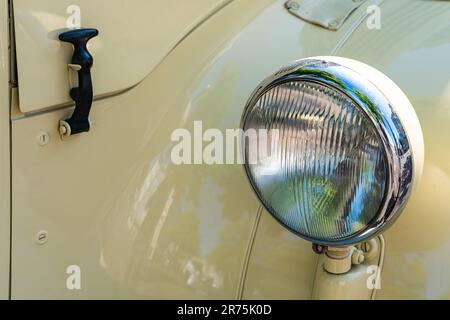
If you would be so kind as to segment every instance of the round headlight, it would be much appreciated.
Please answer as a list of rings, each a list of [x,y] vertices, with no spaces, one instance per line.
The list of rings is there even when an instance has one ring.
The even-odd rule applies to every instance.
[[[345,245],[359,242],[375,235],[394,221],[406,202],[414,182],[421,173],[423,158],[423,140],[419,122],[411,105],[406,97],[392,81],[375,69],[354,60],[332,57],[320,57],[296,61],[262,82],[248,102],[243,115],[242,126],[248,138],[250,130],[256,132],[256,141],[246,140],[244,152],[246,173],[257,195],[267,210],[282,224],[300,236],[315,243],[325,245]],[[268,148],[266,152],[260,152],[260,148]]]

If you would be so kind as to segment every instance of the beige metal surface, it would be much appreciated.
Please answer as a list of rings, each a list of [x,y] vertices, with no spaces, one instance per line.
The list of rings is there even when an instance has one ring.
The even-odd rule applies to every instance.
[[[120,0],[79,0],[75,2],[71,0],[14,0],[14,5],[18,68],[18,77],[20,84],[20,108],[22,112],[30,112],[70,102],[67,69],[72,53],[71,45],[62,43],[57,39],[58,34],[67,29],[67,21],[72,14],[69,7],[76,5],[80,8],[81,27],[93,27],[99,29],[101,35],[90,41],[90,50],[95,58],[92,73],[94,84],[94,96],[102,96],[129,88],[141,81],[170,51],[187,33],[210,14],[231,0],[192,0],[188,1],[144,0],[133,0],[133,3]]]
[[[172,130],[181,127],[192,128],[193,120],[203,120],[203,127],[238,128],[243,104],[259,78],[287,57],[283,57],[262,69],[258,58],[249,64],[252,43],[248,43],[237,52],[230,52],[227,47],[240,39],[234,36],[260,14],[271,1],[235,1],[195,32],[175,50],[140,84],[124,94],[95,102],[91,114],[93,125],[91,132],[62,141],[57,131],[58,120],[69,114],[71,109],[59,110],[14,120],[12,125],[13,143],[13,237],[12,298],[25,298],[235,298],[240,290],[241,275],[259,203],[250,188],[240,165],[222,166],[195,165],[175,166],[170,159]],[[81,270],[81,290],[66,290],[66,267],[77,264]],[[41,147],[36,138],[42,132],[49,134],[49,143]],[[48,239],[43,245],[36,241],[36,234],[42,230],[47,232]],[[251,73],[243,72],[245,65]],[[262,37],[253,41],[263,42]]]
[[[15,119],[12,126],[13,152],[13,207],[12,298],[119,298],[234,298],[310,298],[317,256],[311,252],[311,244],[294,236],[263,211],[254,242],[251,235],[255,227],[259,205],[240,166],[175,166],[170,161],[170,135],[173,129],[183,127],[192,128],[193,120],[203,120],[204,127],[237,128],[246,99],[260,81],[286,62],[303,57],[333,54],[360,60],[384,72],[403,89],[415,108],[424,131],[426,155],[423,178],[404,213],[386,235],[386,259],[378,298],[450,298],[450,277],[447,271],[450,264],[450,223],[447,200],[450,196],[450,169],[448,143],[450,136],[450,82],[449,78],[450,6],[448,2],[426,1],[386,0],[381,7],[381,30],[370,30],[360,16],[366,12],[369,0],[353,14],[336,33],[305,22],[287,13],[283,6],[284,1],[260,1],[242,0],[233,2],[191,34],[137,86],[123,94],[94,102],[92,113],[94,124],[91,132],[64,142],[60,140],[57,130],[58,120],[68,115],[71,110],[63,109]],[[66,267],[77,264],[81,269],[81,290],[66,290]],[[96,50],[94,84],[107,75],[112,78],[116,73],[100,65],[105,53]],[[46,244],[39,245],[35,238],[40,229],[48,232]],[[40,108],[61,102],[47,99],[47,91],[43,90]],[[40,84],[32,75],[19,78],[19,83]],[[37,138],[43,133],[49,133],[49,143],[41,146]],[[52,89],[66,96],[68,87]],[[2,158],[8,145],[1,139]],[[48,17],[62,13],[40,12]],[[60,59],[60,68],[69,55],[67,50],[65,58]],[[151,48],[146,48],[142,54],[151,54]],[[2,181],[3,198],[6,183]],[[244,268],[249,254],[248,269]],[[7,173],[3,164],[2,175]],[[6,219],[2,208],[1,217]]]
[[[288,231],[272,218],[268,212],[263,210],[260,223],[251,253],[251,257],[246,276],[245,288],[243,296],[244,299],[310,299],[312,294],[313,285],[318,256],[312,250],[312,245]]]
[[[0,178],[0,271],[0,299],[7,299],[9,295],[9,278],[10,246],[10,154],[9,107],[9,62],[8,39],[8,1],[2,0],[0,3]]]
[[[385,1],[381,7],[381,29],[369,31],[363,23],[337,54],[351,58],[358,59],[384,72],[405,92],[416,110],[423,130],[425,143],[425,163],[422,179],[404,212],[394,226],[385,234],[386,242],[386,258],[381,287],[376,297],[387,299],[420,298],[431,299],[450,299],[450,277],[448,271],[450,264],[450,224],[448,199],[450,198],[450,155],[448,145],[450,138],[450,3],[446,1],[403,1]]]

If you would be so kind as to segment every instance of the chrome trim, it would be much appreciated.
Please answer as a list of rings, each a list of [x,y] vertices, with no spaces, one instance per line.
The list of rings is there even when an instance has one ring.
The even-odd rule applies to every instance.
[[[376,236],[388,228],[398,217],[406,203],[411,191],[413,175],[413,161],[410,143],[404,128],[393,107],[382,92],[368,79],[350,68],[336,63],[317,59],[303,59],[286,66],[262,82],[254,91],[245,107],[241,122],[241,128],[243,128],[249,111],[264,93],[274,87],[286,82],[299,81],[305,81],[314,82],[329,86],[345,94],[350,98],[365,112],[376,128],[383,143],[388,169],[388,180],[386,184],[386,191],[381,208],[375,219],[361,231],[350,236],[334,241],[328,241],[308,237],[289,228],[278,219],[274,213],[261,202],[268,212],[285,227],[299,236],[316,244],[337,246],[354,244]],[[255,192],[260,200],[262,200],[253,182],[250,171],[245,163],[244,165],[247,176]]]

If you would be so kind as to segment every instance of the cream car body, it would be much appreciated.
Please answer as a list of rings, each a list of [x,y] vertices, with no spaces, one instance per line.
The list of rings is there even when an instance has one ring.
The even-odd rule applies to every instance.
[[[377,298],[450,298],[450,277],[446,271],[450,265],[450,223],[447,200],[450,196],[450,168],[448,144],[450,137],[450,3],[443,1],[365,1],[337,31],[330,31],[299,19],[286,11],[284,1],[268,0],[164,1],[76,1],[81,10],[81,25],[98,28],[101,35],[92,41],[90,49],[94,57],[93,78],[95,99],[91,113],[92,131],[66,140],[59,138],[58,123],[72,112],[66,63],[70,60],[71,49],[57,40],[57,33],[65,29],[70,1],[13,0],[16,60],[9,60],[8,1],[2,0],[0,8],[1,37],[0,110],[0,296],[4,298],[175,298],[198,299],[268,298],[307,299],[312,296],[317,259],[310,244],[287,231],[263,210],[252,190],[240,165],[174,165],[170,158],[172,131],[178,128],[192,129],[194,120],[202,120],[204,128],[238,128],[244,105],[256,85],[280,66],[296,59],[321,55],[334,55],[357,59],[378,69],[394,80],[410,99],[419,117],[425,138],[425,165],[422,179],[400,219],[385,233],[386,245],[381,289]],[[82,290],[67,290],[67,268],[72,265],[80,266]],[[369,29],[367,8],[375,2],[381,7],[381,29]],[[10,77],[10,62],[17,65],[17,79]]]

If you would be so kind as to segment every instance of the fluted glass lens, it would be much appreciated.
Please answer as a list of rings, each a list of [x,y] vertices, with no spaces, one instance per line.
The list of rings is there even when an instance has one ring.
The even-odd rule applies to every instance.
[[[247,111],[244,126],[246,134],[245,155],[247,170],[253,186],[268,210],[288,228],[311,239],[334,241],[349,237],[363,230],[376,216],[382,203],[387,179],[386,161],[381,139],[367,115],[346,95],[332,88],[312,82],[296,81],[282,84],[268,91]],[[257,133],[256,143],[250,139],[252,131]]]

